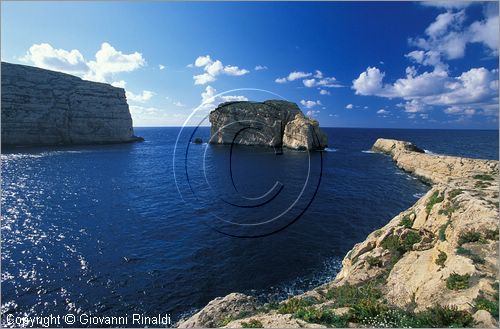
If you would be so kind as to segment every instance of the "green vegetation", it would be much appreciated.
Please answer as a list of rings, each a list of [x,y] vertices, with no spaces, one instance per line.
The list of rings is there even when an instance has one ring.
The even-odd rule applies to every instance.
[[[230,317],[225,317],[225,318],[219,321],[217,325],[217,327],[223,327],[225,326],[232,321],[232,318]]]
[[[441,241],[445,241],[446,239],[446,231],[448,227],[451,223],[451,220],[448,220],[447,222],[440,227],[439,232],[439,238]]]
[[[435,261],[436,264],[441,267],[444,267],[444,263],[446,262],[447,258],[447,254],[445,252],[441,251],[440,251],[438,257]]]
[[[463,233],[459,236],[458,244],[460,245],[460,246],[466,243],[475,242],[482,242],[481,235],[479,232],[472,231],[468,231]]]
[[[444,196],[439,194],[439,191],[435,191],[430,198],[426,206],[426,210],[427,214],[429,214],[435,204],[440,203],[444,200]]]
[[[486,174],[481,174],[473,176],[474,179],[485,181],[492,181],[494,180],[493,176]]]
[[[451,190],[448,194],[449,198],[452,199],[459,195],[463,193],[463,190],[461,189],[455,189]]]
[[[476,181],[475,185],[473,185],[477,188],[486,188],[492,185],[490,184],[492,183],[485,181]]]
[[[494,240],[494,241],[499,240],[499,229],[497,228],[494,230],[487,230],[485,233],[485,239]]]
[[[400,224],[400,225],[406,228],[411,228],[413,225],[414,221],[410,219],[410,216],[408,215],[406,215],[401,219]]]
[[[366,259],[367,263],[372,267],[380,267],[382,266],[382,262],[379,258],[370,256],[369,255]]]
[[[481,257],[470,250],[462,247],[461,246],[456,249],[457,254],[465,256],[471,259],[474,263],[483,264],[484,264],[485,260]]]
[[[444,208],[439,210],[439,214],[443,214],[449,216],[455,211],[458,209],[459,209],[459,204],[455,202],[451,202]]]
[[[302,298],[292,298],[290,299],[284,303],[280,304],[279,308],[278,309],[278,313],[285,314],[291,314],[295,313],[301,309],[313,305],[314,303],[315,302],[310,299]]]
[[[329,300],[334,301],[334,306],[338,308],[339,307],[351,307],[357,304],[359,304],[366,300],[375,301],[381,298],[382,294],[380,290],[377,286],[382,283],[380,278],[371,281],[363,286],[356,286],[348,284],[333,288],[329,289],[328,290],[325,297]]]
[[[345,315],[343,316],[339,316],[335,314],[330,310],[322,310],[311,308],[307,309],[301,309],[295,313],[295,317],[299,318],[307,322],[314,323],[322,324],[328,327],[338,327],[343,328],[347,327],[349,317]]]
[[[499,306],[498,293],[496,296],[496,300],[492,301],[483,297],[479,297],[475,299],[475,308],[479,310],[485,310],[491,313],[494,318],[498,319],[499,317]]]
[[[452,273],[448,278],[446,282],[446,285],[448,289],[453,290],[461,290],[469,288],[469,282],[470,276],[469,274],[461,275],[460,275],[456,273]]]
[[[243,328],[263,328],[263,324],[260,321],[253,319],[248,322],[241,322],[242,329]]]
[[[402,241],[402,246],[404,250],[404,251],[408,251],[412,250],[413,245],[421,241],[421,237],[417,232],[413,231],[409,231],[405,237]]]

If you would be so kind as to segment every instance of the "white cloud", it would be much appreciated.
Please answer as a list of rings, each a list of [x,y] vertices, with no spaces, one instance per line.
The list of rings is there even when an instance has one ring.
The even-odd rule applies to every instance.
[[[237,66],[229,65],[225,66],[220,60],[212,60],[210,56],[206,55],[207,56],[200,56],[195,60],[194,67],[203,67],[205,73],[193,76],[194,81],[195,85],[202,85],[211,82],[215,81],[217,76],[223,74],[231,76],[241,76],[249,73],[249,71],[245,69],[241,69]],[[190,67],[193,67],[192,63]]]
[[[159,64],[159,69],[161,70],[163,70],[167,67],[161,64]]]
[[[320,89],[320,95],[330,95],[330,92],[329,91],[324,89]]]
[[[321,79],[323,78],[323,73],[319,70],[315,70],[314,78]]]
[[[79,51],[75,49],[69,51],[62,49],[56,49],[49,44],[45,43],[32,45],[26,54],[19,61],[33,64],[34,66],[77,75],[82,76],[84,79],[101,82],[112,82],[113,75],[124,72],[131,72],[147,64],[141,53],[137,52],[126,54],[117,50],[105,41],[95,55],[95,60],[87,61]]]
[[[175,101],[177,102],[173,102],[174,105],[178,107],[185,107],[186,105],[179,101]]]
[[[481,43],[488,47],[492,51],[492,55],[498,55],[499,35],[499,17],[497,16],[487,18],[485,21],[479,21],[475,22],[470,26],[469,30],[471,34],[470,42],[476,42]]]
[[[433,38],[437,38],[445,33],[451,28],[456,29],[460,27],[463,22],[465,18],[465,13],[463,10],[458,12],[453,13],[448,11],[437,16],[434,22],[429,25],[425,31],[427,35]]]
[[[126,86],[126,81],[122,80],[118,81],[115,81],[111,83],[112,86],[121,88],[125,88]]]
[[[141,53],[137,52],[129,54],[125,54],[120,51],[118,51],[108,43],[103,42],[100,49],[95,56],[95,60],[87,63],[91,71],[84,75],[84,78],[95,81],[106,82],[110,76],[117,73],[133,71],[145,65],[146,62]]]
[[[380,93],[383,88],[382,83],[385,73],[382,73],[378,68],[374,67],[368,67],[365,72],[361,73],[357,79],[353,80],[353,85],[352,87],[357,95],[375,95]]]
[[[162,109],[154,107],[147,107],[136,105],[130,105],[129,107],[133,120],[134,126],[141,126],[143,127],[148,126],[152,127],[163,126],[181,126],[187,118],[188,114],[184,113],[176,113],[172,110]]]
[[[287,82],[287,79],[285,78],[279,78],[275,79],[275,82],[281,84],[283,84]]]
[[[311,76],[313,74],[299,71],[295,71],[290,73],[289,74],[287,78],[288,81],[295,81],[295,80]]]
[[[254,70],[257,71],[263,70],[267,70],[269,68],[266,66],[262,65],[258,65],[256,66],[255,66]]]
[[[306,112],[306,116],[310,118],[313,118],[317,116],[320,112],[319,110],[310,110]]]
[[[50,44],[44,43],[32,45],[24,56],[20,58],[20,61],[33,64],[34,66],[46,69],[68,73],[72,74],[83,73],[87,72],[89,69],[83,55],[76,49],[69,51],[62,49],[55,49]]]
[[[348,106],[347,104],[345,108],[351,110],[349,109],[353,109],[354,106],[352,105],[354,104],[348,104]]]
[[[155,94],[154,92],[146,90],[145,90],[140,94],[134,94],[133,92],[127,91],[126,94],[127,100],[129,101],[141,103],[144,103],[151,99]]]
[[[460,9],[465,8],[474,3],[475,2],[477,3],[478,1],[451,1],[447,0],[449,1],[424,1],[420,2],[421,5],[426,6],[441,8],[448,9]]]
[[[380,109],[375,113],[380,114],[389,114],[389,111],[386,110],[382,108]]]
[[[201,93],[202,103],[201,107],[205,110],[209,110],[214,108],[221,103],[233,101],[248,101],[247,97],[239,95],[227,95],[217,96],[217,90],[209,85],[205,89],[205,91]]]
[[[309,109],[314,107],[317,106],[321,105],[321,102],[319,100],[315,101],[309,100],[301,100],[300,103],[301,104],[305,107]]]

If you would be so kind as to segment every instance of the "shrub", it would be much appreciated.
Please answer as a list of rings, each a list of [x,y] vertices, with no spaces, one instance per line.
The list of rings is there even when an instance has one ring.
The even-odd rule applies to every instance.
[[[492,185],[491,184],[490,182],[482,181],[476,181],[475,185],[473,185],[477,188],[486,188]]]
[[[412,221],[408,215],[406,215],[401,219],[400,224],[400,225],[406,228],[411,228],[413,225],[414,221]]]
[[[219,321],[217,325],[217,327],[223,327],[225,326],[232,321],[232,318],[230,317],[225,317],[225,318]]]
[[[473,176],[474,179],[485,181],[493,181],[494,179],[491,175],[485,174],[481,174]]]
[[[448,205],[448,206],[443,209],[439,210],[439,214],[443,214],[449,216],[455,211],[458,209],[459,209],[459,207],[458,203],[453,202]]]
[[[444,196],[439,194],[439,191],[435,191],[430,198],[426,206],[426,210],[427,214],[429,214],[436,203],[439,203],[443,201],[444,200]]]
[[[487,230],[485,233],[485,239],[494,240],[499,240],[499,229],[497,228],[494,230]]]
[[[402,242],[402,248],[406,251],[408,251],[412,250],[413,245],[421,241],[421,237],[418,233],[413,231],[409,231],[405,237]]]
[[[242,329],[243,328],[263,328],[263,324],[260,321],[253,319],[248,322],[241,322]]]
[[[470,250],[462,247],[461,246],[456,249],[457,254],[465,256],[471,259],[474,263],[483,264],[484,264],[485,260],[481,257]]]
[[[469,274],[461,275],[460,275],[456,273],[452,273],[448,278],[446,282],[446,285],[448,289],[453,290],[461,290],[469,288],[469,282],[470,276]]]
[[[451,223],[451,220],[448,220],[447,222],[440,227],[439,232],[439,238],[441,241],[445,241],[446,239],[446,231],[448,227]]]
[[[382,266],[382,262],[379,258],[370,256],[369,256],[367,257],[366,258],[366,262],[372,267],[380,267]]]
[[[474,320],[471,314],[465,311],[460,311],[455,307],[450,307],[434,306],[436,307],[429,308],[425,311],[415,314],[415,317],[413,327],[424,327],[429,328],[434,327],[438,328],[453,327],[473,327],[474,323]]]
[[[303,308],[313,305],[314,303],[311,299],[301,298],[292,298],[290,299],[284,303],[280,304],[280,305],[278,309],[278,313],[285,314],[292,314]]]
[[[463,193],[463,190],[461,189],[455,189],[451,190],[448,194],[450,199],[452,199],[459,195]]]
[[[368,283],[364,285],[360,286],[354,286],[349,284],[345,284],[341,286],[330,289],[327,291],[326,298],[333,301],[335,307],[351,307],[359,303],[364,300],[370,300],[375,301],[381,298],[382,294],[380,290],[376,286],[381,283],[377,280],[373,280]]]
[[[447,258],[447,254],[445,252],[441,251],[440,251],[438,257],[435,261],[436,264],[441,267],[444,267],[444,263],[446,262]]]
[[[466,243],[475,242],[477,242],[481,240],[481,234],[478,232],[472,231],[469,231],[462,233],[459,237],[458,243],[460,246]]]
[[[311,308],[307,309],[301,309],[295,313],[295,317],[299,318],[307,322],[314,323],[322,324],[331,327],[338,327],[342,328],[347,327],[349,317],[344,315],[345,316],[339,316],[335,314],[330,310],[322,310]]]
[[[394,235],[392,235],[388,237],[380,244],[383,248],[388,250],[392,253],[400,253],[404,251],[402,247],[398,236]]]
[[[496,300],[492,301],[483,297],[479,297],[474,300],[476,309],[481,310],[485,310],[491,313],[491,315],[497,319],[498,319],[499,315],[499,304],[498,295],[495,296]]]

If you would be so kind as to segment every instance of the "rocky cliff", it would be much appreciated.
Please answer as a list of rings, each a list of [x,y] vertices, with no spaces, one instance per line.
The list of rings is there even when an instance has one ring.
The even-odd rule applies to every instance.
[[[210,113],[209,118],[211,125],[211,143],[220,144],[264,145],[274,147],[282,146],[293,149],[302,149],[307,150],[322,149],[327,146],[327,135],[320,129],[317,121],[306,118],[295,103],[276,100],[269,100],[261,103],[255,102],[227,102],[220,105]]]
[[[127,142],[141,140],[133,135],[132,120],[126,99],[124,90],[107,84],[88,81],[66,74],[32,67],[1,62],[1,141],[3,146],[32,145],[59,145]]]
[[[277,305],[255,305],[253,311],[249,313],[248,296],[233,294],[211,302],[210,308],[205,308],[186,321],[178,323],[180,327],[208,325],[205,319],[209,318],[220,326],[235,327],[261,326],[270,327],[424,327],[498,327],[498,294],[499,266],[498,258],[499,222],[498,161],[482,160],[427,154],[411,143],[393,140],[378,139],[372,150],[390,155],[398,166],[432,184],[432,189],[414,205],[396,216],[385,226],[371,233],[363,242],[356,244],[343,260],[343,267],[334,280],[302,295],[287,300]],[[228,304],[245,305],[244,314],[227,307]]]

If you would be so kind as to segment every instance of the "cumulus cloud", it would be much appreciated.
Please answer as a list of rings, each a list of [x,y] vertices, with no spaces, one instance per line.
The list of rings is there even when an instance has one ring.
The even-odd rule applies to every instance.
[[[213,109],[221,103],[233,101],[248,101],[247,97],[239,95],[217,95],[217,90],[209,85],[208,85],[202,93],[201,92],[202,103],[200,108],[207,110]]]
[[[380,114],[389,114],[389,111],[386,110],[382,108],[380,109],[375,113]]]
[[[69,51],[62,49],[57,49],[46,43],[32,45],[24,56],[20,58],[20,61],[32,64],[36,67],[73,74],[88,72],[89,68],[82,54],[78,50],[74,49]]]
[[[352,105],[354,104],[348,104],[348,106],[347,104],[345,108],[351,110],[349,109],[353,109],[354,106]]]
[[[319,110],[310,110],[306,112],[306,116],[310,118],[313,118],[317,116],[320,112]]]
[[[465,8],[469,6],[475,2],[477,3],[479,1],[451,1],[447,0],[449,1],[424,1],[420,2],[421,5],[426,6],[441,8],[450,9],[460,9]]]
[[[305,107],[309,109],[314,107],[317,106],[321,105],[321,102],[319,100],[315,101],[309,100],[301,100],[300,103],[301,104]]]
[[[275,82],[279,84],[283,84],[287,82],[287,79],[285,78],[279,78],[275,79]]]
[[[163,70],[167,67],[165,65],[159,64],[159,69],[161,70]]]
[[[266,66],[262,65],[258,65],[256,66],[255,66],[254,70],[257,71],[263,70],[267,70],[269,68]]]
[[[330,92],[329,91],[324,89],[320,89],[320,95],[330,95]]]
[[[193,77],[195,85],[203,85],[215,81],[217,76],[222,75],[237,76],[241,76],[249,73],[249,71],[245,69],[242,69],[237,66],[229,65],[225,65],[219,60],[214,60],[208,55],[200,56],[195,60],[194,64],[187,65],[193,67],[203,67],[205,73],[194,75]]]
[[[127,91],[126,94],[127,100],[130,101],[140,103],[144,103],[151,99],[155,94],[154,92],[146,90],[145,90],[140,94],[134,94],[133,92]]]
[[[112,86],[120,88],[125,88],[126,86],[126,81],[122,80],[118,81],[115,81],[111,83]]]

